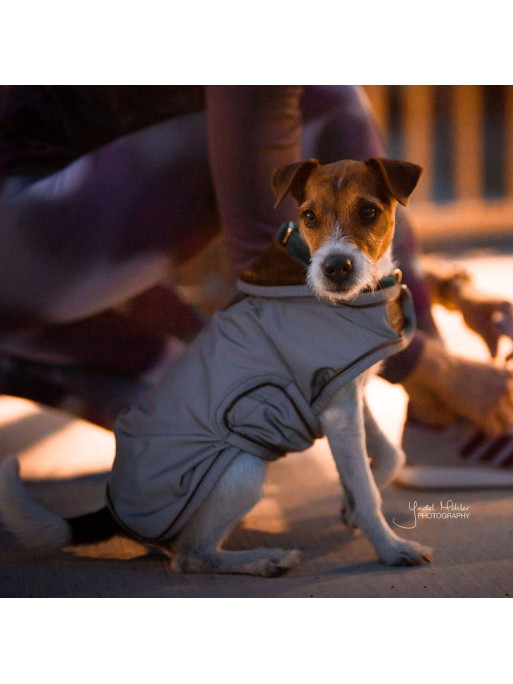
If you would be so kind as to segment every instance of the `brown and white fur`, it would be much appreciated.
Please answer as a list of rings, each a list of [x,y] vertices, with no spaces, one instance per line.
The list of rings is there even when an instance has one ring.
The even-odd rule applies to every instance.
[[[318,297],[334,302],[349,299],[392,271],[391,244],[394,231],[396,205],[406,203],[420,176],[421,168],[406,162],[384,159],[371,159],[366,162],[344,161],[326,165],[310,160],[277,169],[272,177],[278,205],[289,192],[298,200],[300,231],[312,254],[307,280]],[[390,483],[405,461],[402,451],[391,443],[376,423],[366,403],[364,392],[366,373],[338,392],[320,416],[344,489],[343,519],[350,528],[362,530],[373,545],[380,560],[387,565],[414,565],[430,560],[430,550],[414,542],[401,539],[389,527],[381,511],[380,489]],[[265,576],[282,574],[299,563],[299,551],[276,548],[259,548],[241,551],[228,551],[221,548],[223,541],[238,522],[261,499],[266,469],[264,460],[242,451],[223,474],[212,492],[175,538],[157,547],[170,558],[173,570],[184,572],[242,573]],[[16,458],[8,458],[0,468],[0,517],[5,525],[22,543],[47,550],[94,539],[96,524],[98,540],[120,532],[106,509],[90,516],[65,520],[43,508],[30,497],[20,481]],[[83,529],[90,528],[84,537]]]

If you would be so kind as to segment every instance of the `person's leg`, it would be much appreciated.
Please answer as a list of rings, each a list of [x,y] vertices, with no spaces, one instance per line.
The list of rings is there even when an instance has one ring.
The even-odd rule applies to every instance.
[[[202,323],[168,290],[169,311],[163,313],[170,326],[162,330],[161,292],[157,298],[159,322],[152,321],[155,299],[147,290],[168,275],[176,263],[183,263],[202,248],[220,228],[216,205],[219,201],[225,234],[238,270],[258,256],[281,220],[272,210],[271,171],[277,166],[298,160],[300,153],[300,87],[209,88],[207,129],[204,112],[174,119],[125,137],[86,155],[58,173],[43,179],[13,178],[2,184],[0,202],[0,296],[0,346],[25,358],[59,362],[70,359],[112,371],[141,372],[141,363],[134,363],[132,345],[152,364],[158,347],[147,328],[162,342],[164,333],[180,329],[186,322],[192,336]],[[137,341],[138,329],[128,334],[125,315],[129,311],[131,323],[143,319],[145,334]],[[105,310],[121,303],[124,309],[113,313]],[[33,334],[15,335],[20,329]],[[207,154],[207,134],[211,142]],[[283,217],[290,218],[283,207]]]
[[[206,90],[209,150],[210,163],[222,227],[232,260],[238,274],[252,263],[265,248],[281,223],[294,217],[297,211],[294,200],[287,198],[277,211],[272,208],[275,200],[271,187],[272,172],[277,167],[298,161],[301,157],[301,112],[300,99],[303,88],[295,86],[208,86]]]
[[[265,247],[280,223],[296,216],[297,208],[292,198],[287,198],[277,211],[273,210],[274,199],[270,187],[271,173],[276,168],[303,158],[316,157],[324,164],[343,158],[364,159],[385,154],[375,122],[360,90],[353,86],[307,86],[303,89],[291,86],[248,86],[244,87],[212,86],[206,90],[210,160],[222,226],[237,272],[241,271],[254,260]],[[413,293],[420,327],[430,334],[436,334],[436,327],[432,318],[427,288],[416,267],[418,259],[418,245],[405,215],[398,222],[394,246],[400,267],[404,269],[405,279]],[[388,378],[398,382],[415,366],[425,339],[419,334],[407,350],[394,358],[387,367]]]
[[[148,386],[139,376],[155,366],[166,352],[170,335],[190,340],[203,325],[203,318],[169,287],[160,284],[175,268],[204,247],[219,228],[208,163],[204,115],[200,113],[173,119],[125,137],[82,157],[61,171],[40,179],[17,177],[3,181],[0,190],[0,391],[17,394],[56,406],[62,406],[103,423],[104,414],[112,416]],[[80,396],[94,409],[94,415],[82,406]]]
[[[122,138],[88,154],[53,175],[39,179],[19,177],[3,181],[0,197],[0,328],[6,329],[76,321],[118,305],[159,283],[170,274],[175,263],[181,263],[200,249],[218,229],[214,196],[206,154],[206,136],[203,113],[198,113],[171,120]]]

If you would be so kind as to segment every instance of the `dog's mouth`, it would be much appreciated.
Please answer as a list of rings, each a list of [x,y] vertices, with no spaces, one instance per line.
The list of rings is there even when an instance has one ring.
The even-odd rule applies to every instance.
[[[322,300],[328,300],[332,302],[350,300],[362,292],[374,289],[377,279],[372,279],[371,283],[367,279],[363,280],[355,275],[341,283],[333,282],[324,277],[321,282],[312,283],[310,278],[309,282],[318,298]]]

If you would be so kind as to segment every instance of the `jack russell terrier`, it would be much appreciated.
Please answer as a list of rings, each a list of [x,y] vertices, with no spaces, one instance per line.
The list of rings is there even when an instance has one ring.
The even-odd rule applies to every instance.
[[[143,404],[122,414],[116,422],[116,456],[107,491],[107,505],[98,512],[66,519],[42,508],[21,484],[17,459],[8,456],[0,467],[0,519],[21,543],[47,550],[105,539],[122,533],[168,555],[173,571],[239,573],[266,576],[280,575],[299,563],[299,551],[265,547],[239,551],[222,550],[222,542],[239,521],[261,498],[267,461],[308,448],[317,437],[327,436],[343,487],[343,520],[351,529],[360,528],[367,536],[381,561],[389,565],[414,565],[430,561],[430,549],[400,538],[390,528],[382,513],[379,489],[390,483],[404,462],[403,452],[386,438],[372,416],[363,393],[367,369],[406,346],[413,332],[414,317],[410,294],[392,265],[391,248],[397,202],[405,206],[420,177],[421,167],[407,162],[374,157],[364,162],[346,160],[324,165],[313,159],[276,169],[272,181],[277,207],[289,192],[299,203],[299,222],[285,224],[254,266],[245,272],[239,282],[240,296],[224,310],[220,310]]]

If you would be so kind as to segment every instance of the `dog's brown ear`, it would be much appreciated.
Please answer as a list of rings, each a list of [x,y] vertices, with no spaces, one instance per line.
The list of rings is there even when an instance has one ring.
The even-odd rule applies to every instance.
[[[308,178],[313,169],[320,165],[317,159],[310,159],[305,161],[291,164],[275,169],[272,176],[272,187],[277,199],[274,206],[275,210],[279,206],[285,197],[290,192],[298,202],[302,201],[303,194],[305,185]]]
[[[389,159],[385,158],[370,158],[365,163],[370,166],[373,166],[378,169],[391,195],[401,203],[405,207],[409,197],[415,188],[422,172],[422,167],[409,162]]]

